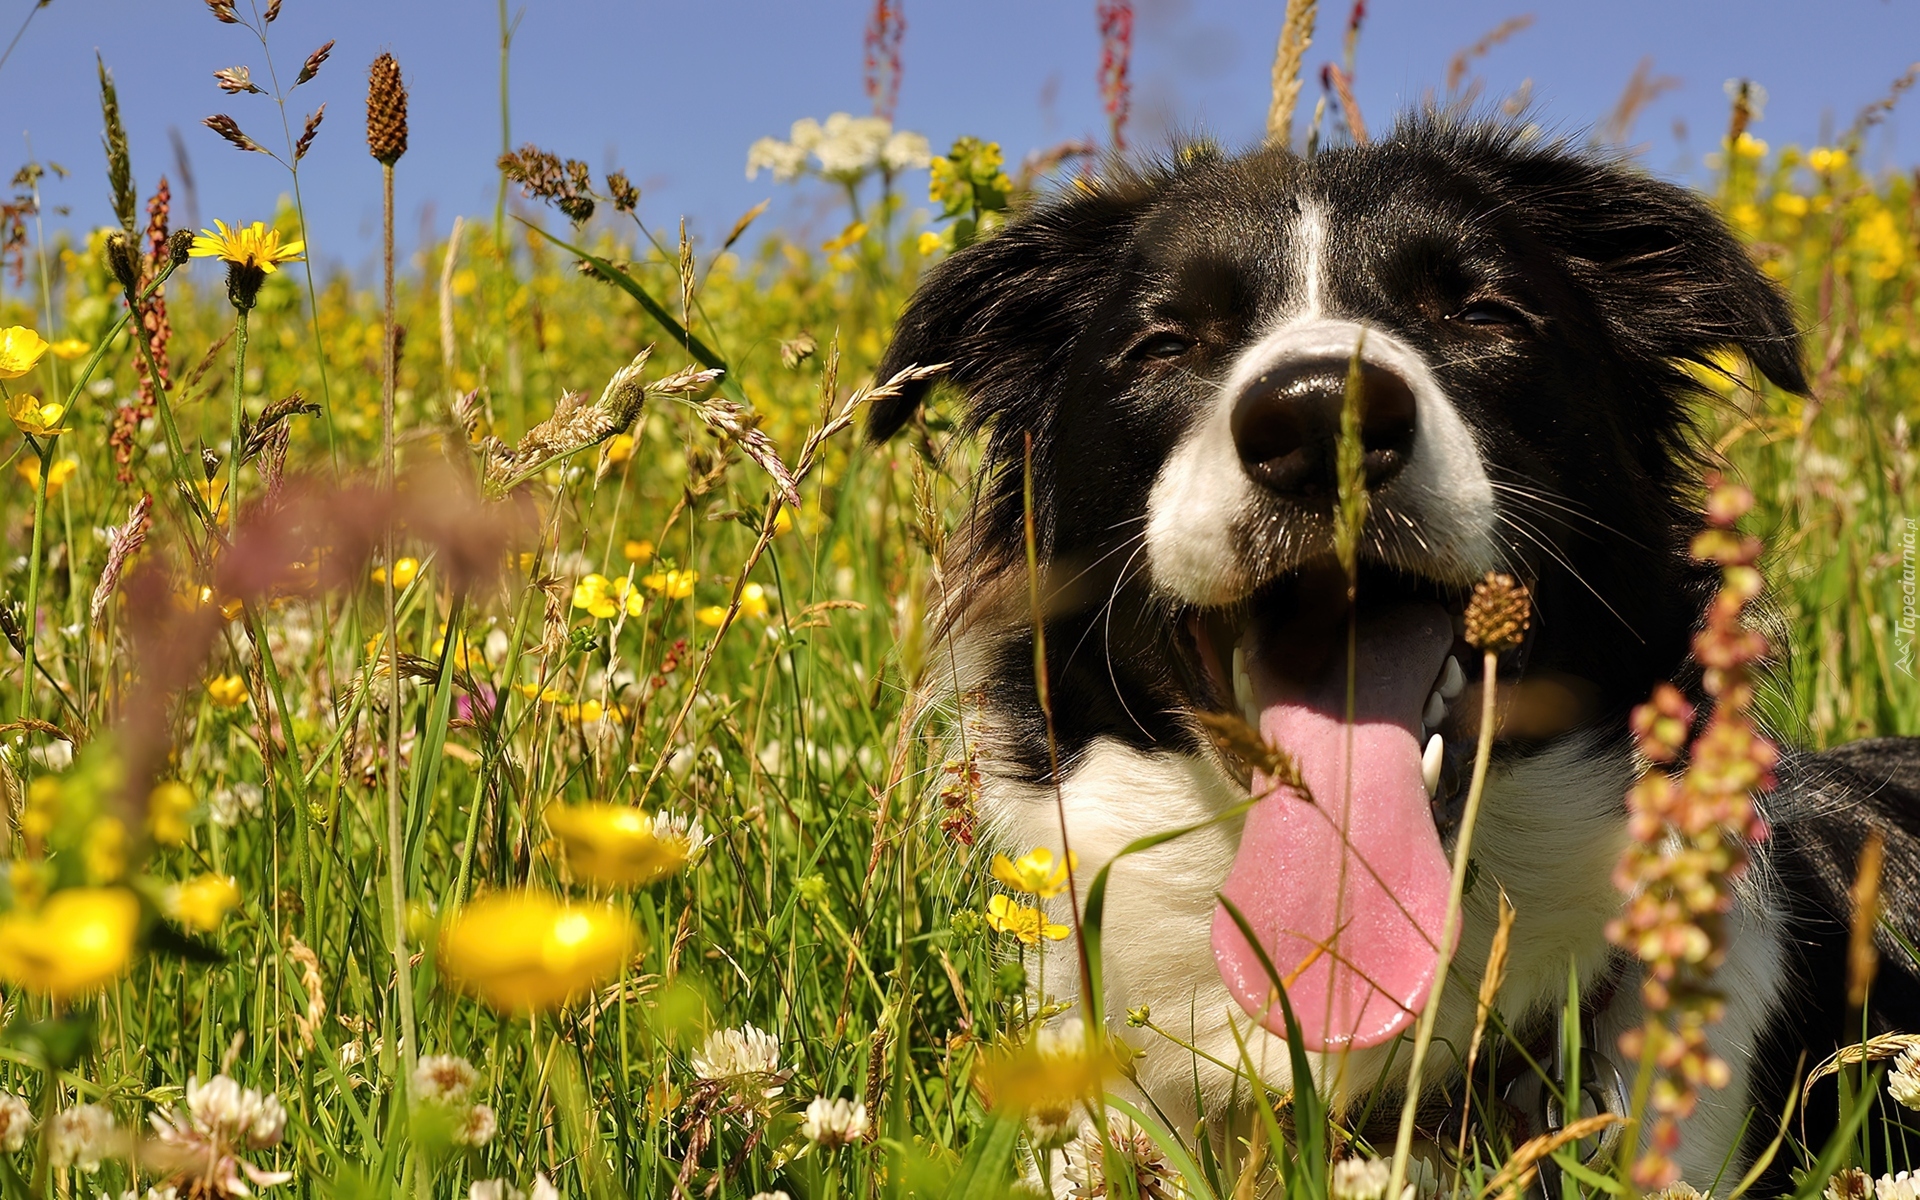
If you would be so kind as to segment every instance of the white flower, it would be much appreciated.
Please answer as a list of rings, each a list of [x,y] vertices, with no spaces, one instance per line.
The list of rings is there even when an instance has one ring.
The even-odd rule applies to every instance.
[[[287,1115],[276,1097],[243,1087],[225,1074],[218,1074],[203,1085],[190,1076],[185,1099],[194,1129],[202,1134],[244,1144],[253,1149],[269,1148],[281,1141]]]
[[[756,1193],[750,1200],[791,1200],[790,1194],[783,1190],[774,1190],[776,1191]]]
[[[1829,1178],[1823,1192],[1825,1200],[1868,1200],[1874,1189],[1873,1179],[1864,1171],[1851,1167],[1841,1169]]]
[[[840,1097],[829,1097],[822,1095],[812,1100],[807,1107],[801,1131],[805,1138],[827,1150],[834,1150],[865,1138],[871,1129],[865,1103],[856,1103]]]
[[[12,1093],[0,1093],[0,1150],[10,1154],[21,1150],[36,1124],[29,1105],[24,1099]]]
[[[692,1056],[691,1065],[697,1077],[713,1081],[730,1080],[746,1076],[771,1075],[779,1069],[779,1043],[774,1036],[749,1023],[737,1029],[716,1030],[709,1034],[699,1051]]]
[[[892,132],[890,121],[877,117],[858,117],[842,112],[830,115],[823,127],[823,137],[811,149],[823,175],[840,181],[855,182],[880,164],[882,151]]]
[[[537,1173],[530,1194],[530,1200],[559,1200],[559,1194],[557,1189],[544,1173]]]
[[[761,137],[750,146],[747,158],[746,177],[750,180],[755,178],[762,169],[770,170],[776,182],[791,182],[801,174],[805,167],[808,155],[805,148],[769,137]]]
[[[890,173],[908,169],[927,168],[931,160],[929,141],[924,135],[908,131],[896,131],[885,142],[881,152],[881,164]]]
[[[809,117],[797,120],[791,125],[789,139],[793,146],[803,151],[810,151],[824,139],[825,133],[817,120]]]
[[[468,1196],[470,1200],[526,1200],[526,1194],[514,1186],[508,1180],[496,1178],[485,1180],[475,1180],[470,1183]]]
[[[455,1055],[431,1055],[420,1058],[412,1077],[413,1095],[424,1104],[460,1105],[465,1103],[478,1079],[477,1071],[465,1058]]]
[[[468,1111],[459,1129],[455,1132],[453,1140],[458,1144],[474,1147],[484,1147],[493,1139],[498,1127],[497,1118],[491,1107],[485,1104],[475,1104]]]
[[[1680,1180],[1649,1195],[1648,1200],[1703,1200],[1702,1193],[1684,1180]]]
[[[1902,1171],[1895,1174],[1882,1175],[1874,1183],[1877,1200],[1917,1200],[1920,1196],[1920,1172]]]
[[[1116,1116],[1110,1125],[1108,1139],[1122,1161],[1131,1164],[1135,1182],[1135,1191],[1141,1200],[1184,1200],[1188,1195],[1185,1186],[1152,1139],[1130,1119]],[[1065,1175],[1069,1185],[1068,1195],[1076,1200],[1110,1197],[1115,1191],[1109,1186],[1102,1144],[1095,1126],[1088,1124],[1065,1148]]]
[[[209,797],[210,818],[221,827],[234,827],[246,819],[260,816],[264,810],[264,793],[260,785],[242,780],[214,790]]]
[[[1365,1159],[1350,1158],[1333,1165],[1330,1183],[1330,1200],[1382,1200],[1390,1180],[1391,1167],[1387,1161],[1376,1158]]]
[[[696,858],[711,840],[695,817],[671,811],[660,811],[653,817],[652,834],[657,841],[670,845],[678,845],[684,858],[689,862]]]
[[[1887,1081],[1888,1092],[1898,1102],[1909,1109],[1920,1110],[1920,1046],[1911,1046],[1900,1053],[1896,1059],[1895,1066]]]
[[[112,1112],[104,1106],[96,1104],[81,1104],[56,1114],[52,1121],[49,1138],[51,1162],[56,1167],[73,1166],[86,1173],[96,1172],[103,1160],[117,1152],[121,1140]]]

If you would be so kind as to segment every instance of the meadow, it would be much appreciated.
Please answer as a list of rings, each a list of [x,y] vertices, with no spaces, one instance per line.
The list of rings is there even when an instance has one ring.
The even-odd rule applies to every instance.
[[[1250,1142],[1220,1145],[1152,1118],[1105,1146],[1067,1128],[1132,1053],[1187,1053],[1149,1025],[1110,1024],[1129,1050],[1093,1065],[1046,1031],[1067,1007],[1027,977],[1039,941],[1069,934],[1040,913],[1049,864],[991,861],[973,805],[978,776],[936,686],[945,662],[928,618],[974,462],[949,395],[891,444],[866,447],[857,426],[891,322],[922,272],[1038,193],[1104,169],[1088,155],[1007,163],[988,129],[947,149],[844,113],[750,149],[777,182],[848,197],[845,228],[823,244],[742,222],[712,246],[640,222],[627,180],[530,146],[503,159],[502,206],[389,269],[387,292],[311,272],[300,247],[299,138],[262,147],[237,123],[217,133],[288,177],[288,205],[204,234],[174,228],[163,184],[133,177],[103,67],[107,153],[84,167],[113,198],[118,224],[85,237],[36,236],[31,163],[0,226],[4,579],[0,581],[0,809],[7,862],[0,897],[0,1194],[165,1196],[1001,1196],[1024,1184],[1052,1196],[1379,1196],[1385,1187],[1329,1164],[1373,1153],[1305,1090],[1279,1098]],[[1714,162],[1713,201],[1802,309],[1814,397],[1782,396],[1737,365],[1704,380],[1699,436],[1751,492],[1778,633],[1795,651],[1761,691],[1762,722],[1780,741],[1810,746],[1920,730],[1911,613],[1914,527],[1920,519],[1920,196],[1912,176],[1863,173],[1858,148],[1901,90],[1826,147],[1770,147],[1737,111]],[[388,184],[408,171],[401,73],[375,63],[365,136]],[[1786,1142],[1814,1196],[1854,1150]],[[1468,1164],[1461,1189],[1495,1195],[1518,1179],[1498,1146]],[[1572,1187],[1631,1192],[1626,1165]],[[361,137],[357,113],[300,137]],[[1881,1098],[1862,1129],[1893,1128],[1901,1108]],[[318,54],[301,76],[360,69]]]

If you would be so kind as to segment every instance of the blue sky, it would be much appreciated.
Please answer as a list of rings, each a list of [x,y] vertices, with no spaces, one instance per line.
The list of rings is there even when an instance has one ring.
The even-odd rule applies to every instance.
[[[696,235],[719,236],[752,204],[773,197],[772,222],[831,234],[840,220],[821,186],[745,179],[746,146],[803,116],[866,110],[861,61],[865,0],[509,0],[519,19],[512,53],[512,135],[601,168],[620,166],[643,188],[642,216],[665,231],[684,213]],[[1553,0],[1373,0],[1357,50],[1357,101],[1375,129],[1441,82],[1452,54],[1508,17],[1531,12],[1536,22],[1478,63],[1489,97],[1504,96],[1530,79],[1537,120],[1571,132],[1602,120],[1643,55],[1681,84],[1646,110],[1634,131],[1650,170],[1693,179],[1726,125],[1725,79],[1745,75],[1762,82],[1770,97],[1756,133],[1774,143],[1811,143],[1850,120],[1920,54],[1920,7],[1911,0]],[[163,170],[175,186],[176,221],[265,218],[288,188],[286,171],[264,156],[236,152],[198,122],[225,111],[261,142],[283,145],[280,111],[269,97],[222,95],[211,72],[242,63],[268,84],[267,54],[247,29],[215,23],[199,0],[56,0],[36,13],[0,77],[0,111],[13,119],[0,153],[7,174],[32,151],[72,172],[46,186],[45,203],[71,210],[50,222],[92,226],[109,220],[94,69],[96,49],[116,73],[143,197]],[[301,173],[318,260],[364,270],[378,230],[378,173],[363,138],[365,67],[383,49],[399,58],[411,89],[411,148],[398,173],[401,245],[444,235],[456,213],[491,216],[500,138],[497,5],[490,0],[287,0],[269,35],[273,66],[288,83],[308,52],[331,37],[339,43],[317,79],[291,94],[286,117],[297,135],[303,115],[324,100],[328,118]],[[1106,129],[1094,78],[1099,52],[1093,0],[908,0],[898,125],[926,133],[938,149],[963,132],[1001,141],[1009,156]],[[1151,148],[1175,132],[1207,132],[1232,147],[1259,139],[1282,0],[1137,0],[1132,143]],[[1920,160],[1914,113],[1897,111],[1868,142],[1868,165],[1903,169]],[[1325,0],[1309,68],[1336,56],[1349,4]],[[10,37],[35,0],[0,0],[0,40]],[[195,181],[193,205],[184,197],[176,137]]]

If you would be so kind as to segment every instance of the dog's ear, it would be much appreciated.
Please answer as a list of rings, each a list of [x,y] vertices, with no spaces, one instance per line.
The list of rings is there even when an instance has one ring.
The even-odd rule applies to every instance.
[[[1610,335],[1649,358],[1710,363],[1716,350],[1739,349],[1774,385],[1803,395],[1808,388],[1793,309],[1783,289],[1760,270],[1713,209],[1693,192],[1612,161],[1560,149],[1515,150],[1510,142],[1503,162],[1496,168],[1522,217],[1544,240],[1560,249],[1608,321]]]
[[[1000,231],[960,251],[930,270],[902,314],[875,376],[884,382],[908,367],[946,364],[945,377],[970,398],[969,425],[983,424],[999,402],[1037,394],[1040,376],[1076,338],[1101,300],[1100,273],[1109,272],[1145,200],[1147,188],[1110,186],[1071,192],[1015,219]],[[936,381],[925,378],[906,384],[899,394],[873,403],[867,415],[867,437],[876,444],[895,434],[910,418]]]

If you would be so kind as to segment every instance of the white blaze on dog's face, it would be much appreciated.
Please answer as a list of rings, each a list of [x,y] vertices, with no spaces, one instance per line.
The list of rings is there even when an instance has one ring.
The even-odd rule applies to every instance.
[[[1801,386],[1786,304],[1707,210],[1679,189],[1507,132],[1414,123],[1379,144],[1301,159],[1271,150],[1235,159],[1200,152],[1161,172],[1063,195],[935,269],[904,316],[881,372],[944,362],[987,446],[981,493],[947,570],[962,694],[983,708],[984,816],[1008,850],[1059,844],[1059,800],[1084,884],[1133,838],[1206,821],[1259,796],[1249,811],[1115,865],[1103,934],[1108,1014],[1140,1004],[1208,1055],[1234,1061],[1237,1025],[1263,1073],[1286,1074],[1267,960],[1283,978],[1308,1045],[1337,1055],[1329,1084],[1343,1096],[1368,1088],[1430,994],[1477,713],[1478,655],[1458,639],[1467,589],[1487,569],[1511,570],[1534,586],[1538,613],[1525,648],[1499,662],[1503,709],[1457,969],[1477,979],[1499,889],[1516,898],[1515,965],[1501,1006],[1517,1029],[1557,1002],[1570,959],[1588,976],[1603,961],[1625,783],[1624,714],[1682,663],[1699,606],[1699,569],[1687,560],[1686,362],[1737,345],[1776,383]],[[1359,371],[1361,468],[1369,493],[1354,591],[1333,557],[1336,445],[1350,368]],[[1049,714],[1038,711],[1025,597],[1024,489],[1028,459],[1046,588]],[[1286,786],[1215,748],[1195,714],[1235,713],[1292,757],[1305,788]],[[1192,1059],[1153,1046],[1141,1080],[1167,1106],[1191,1094]],[[1473,989],[1454,986],[1441,1010],[1441,1038],[1464,1041]],[[906,422],[926,389],[919,385],[873,410],[877,437]],[[1077,977],[1065,947],[1045,974],[1051,991]],[[1223,1072],[1202,1087],[1216,1097],[1232,1086]]]

